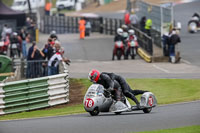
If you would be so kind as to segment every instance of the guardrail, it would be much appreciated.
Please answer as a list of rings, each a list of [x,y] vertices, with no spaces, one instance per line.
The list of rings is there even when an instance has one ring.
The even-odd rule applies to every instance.
[[[68,73],[62,73],[64,74],[60,74],[46,77],[32,79],[17,81],[5,83],[1,83],[0,86],[0,115],[8,114],[11,113],[15,113],[24,111],[28,111],[43,108],[53,106],[69,102],[69,80]]]

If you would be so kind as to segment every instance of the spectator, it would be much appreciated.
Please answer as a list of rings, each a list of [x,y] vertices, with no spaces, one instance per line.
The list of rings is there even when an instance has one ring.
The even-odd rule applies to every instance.
[[[31,26],[31,20],[28,16],[26,19],[26,26],[28,30]]]
[[[63,53],[60,49],[60,44],[57,40],[55,43],[56,52],[50,59],[48,63],[48,75],[51,76],[49,75],[54,75],[59,73],[58,69],[59,61],[63,61],[68,62],[70,61],[66,58],[63,58],[63,54],[62,56]]]
[[[177,29],[172,29],[172,31],[169,38],[169,49],[170,61],[173,63],[178,62],[180,59],[180,57],[178,57],[177,61],[175,57],[176,50],[175,52],[175,47],[179,42],[180,44],[181,40],[176,30]]]
[[[151,19],[147,19],[146,23],[145,24],[145,30],[147,35],[150,36],[151,36],[151,33],[152,21]]]
[[[136,28],[138,28],[138,24],[139,20],[138,16],[136,15],[134,11],[133,10],[130,16],[130,20],[131,26],[132,26]]]
[[[48,17],[50,15],[50,11],[52,6],[52,3],[48,1],[45,6],[45,13]]]
[[[145,32],[145,28],[146,18],[147,17],[143,16],[140,21],[140,30],[143,32]]]
[[[162,37],[163,51],[163,55],[165,56],[169,56],[169,33],[165,33],[165,35],[164,33]]]
[[[88,19],[86,22],[85,28],[86,26],[85,35],[86,36],[90,36],[91,28],[91,23]]]
[[[39,49],[38,48],[36,44],[33,49],[33,51],[31,55],[31,57],[34,62],[33,61],[34,64],[33,65],[34,79],[35,77],[39,77],[43,76],[42,69],[42,64],[43,62],[42,61],[44,57],[44,53]]]
[[[6,35],[9,35],[9,37],[12,33],[12,28],[11,28],[6,24],[5,24],[2,30],[1,36],[2,38],[2,40],[6,38]]]
[[[10,41],[11,39],[10,52],[10,57],[14,57],[17,56],[16,54],[18,54],[18,58],[19,57],[20,57],[19,45],[18,34],[15,32],[13,32],[13,36],[12,34]]]
[[[129,11],[126,11],[124,15],[124,21],[125,25],[129,25],[130,23],[130,15]]]
[[[55,30],[53,30],[52,32],[51,30],[50,37],[52,40],[53,41],[59,40],[58,39],[58,38]]]
[[[27,42],[26,43],[27,35],[27,34],[23,28],[22,27],[20,34],[20,36],[22,40],[22,53],[24,58],[28,57],[27,56],[27,52],[26,48]]]
[[[19,33],[17,37],[19,42],[18,53],[19,53],[19,57],[21,57],[22,47],[22,40],[20,34],[19,36]]]
[[[79,29],[80,35],[80,39],[84,39],[85,37],[85,26],[86,22],[84,18],[81,18],[80,22],[79,20]]]
[[[49,38],[47,44],[45,44],[45,46],[42,51],[44,54],[44,60],[50,60],[50,59],[54,54],[54,50],[52,46],[52,40],[53,39]],[[45,62],[42,63],[43,71],[43,76],[47,76],[48,74],[48,64]]]
[[[3,41],[6,37],[6,33],[8,28],[7,24],[5,24],[2,30],[1,36]]]
[[[28,61],[27,74],[27,78],[32,78],[41,77],[42,75],[42,64],[41,60],[43,60],[44,54],[41,50],[39,50],[35,42],[33,42],[31,47],[29,48],[27,60]]]
[[[34,76],[32,68],[32,66],[35,64],[31,61],[33,60],[31,56],[33,52],[34,47],[36,44],[37,43],[33,42],[31,47],[29,48],[27,58],[27,67],[26,74],[26,78],[33,78],[33,74]]]

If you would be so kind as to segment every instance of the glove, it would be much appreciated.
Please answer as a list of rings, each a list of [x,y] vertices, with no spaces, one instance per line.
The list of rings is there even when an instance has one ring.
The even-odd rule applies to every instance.
[[[111,93],[114,89],[110,87],[106,90],[109,91]]]

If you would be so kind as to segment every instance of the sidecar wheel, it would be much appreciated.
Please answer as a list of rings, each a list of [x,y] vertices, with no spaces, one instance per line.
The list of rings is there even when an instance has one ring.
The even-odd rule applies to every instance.
[[[146,108],[142,110],[144,111],[142,112],[146,113],[150,113],[152,109],[153,108]]]
[[[100,109],[96,108],[94,110],[89,112],[91,116],[97,116],[99,114],[99,110]]]
[[[122,113],[123,112],[115,112],[116,115],[118,115]]]

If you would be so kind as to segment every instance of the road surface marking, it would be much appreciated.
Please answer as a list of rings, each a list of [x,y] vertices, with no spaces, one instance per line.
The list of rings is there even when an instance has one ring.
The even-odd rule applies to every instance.
[[[156,65],[153,65],[153,67],[155,67],[157,69],[162,71],[166,73],[171,73],[169,71]]]
[[[188,61],[186,61],[188,60],[181,59],[183,62],[190,65],[192,63]]]

